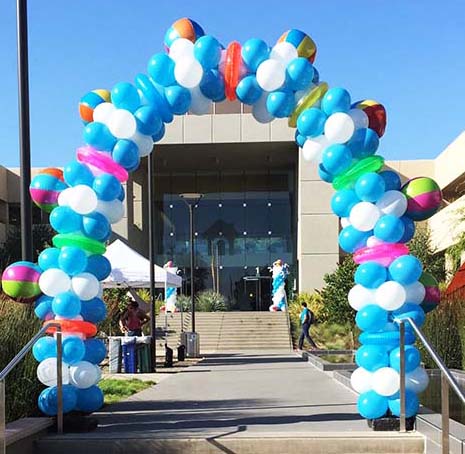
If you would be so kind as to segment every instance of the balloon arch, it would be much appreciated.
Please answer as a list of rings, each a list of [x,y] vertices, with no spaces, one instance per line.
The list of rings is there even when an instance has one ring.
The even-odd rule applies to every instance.
[[[260,39],[251,39],[242,44],[233,41],[225,48],[194,21],[184,18],[174,23],[165,36],[165,52],[155,54],[148,62],[147,74],[137,74],[133,83],[120,82],[110,90],[92,90],[81,99],[78,110],[85,125],[83,135],[85,145],[77,150],[76,157],[62,171],[55,168],[45,169],[32,180],[30,191],[34,202],[50,214],[50,223],[57,233],[53,238],[53,246],[40,253],[38,264],[18,262],[9,266],[2,275],[3,291],[17,302],[34,303],[36,315],[46,323],[50,320],[60,323],[64,334],[63,346],[64,412],[75,410],[91,412],[103,406],[103,395],[97,384],[101,376],[98,365],[106,355],[104,343],[94,337],[107,311],[102,300],[102,282],[111,272],[109,261],[103,256],[112,225],[123,218],[124,183],[129,173],[137,169],[141,158],[151,154],[154,144],[163,138],[166,123],[172,122],[174,115],[210,113],[212,102],[236,99],[252,107],[252,114],[258,122],[267,123],[276,118],[287,118],[305,160],[316,163],[320,177],[336,189],[331,201],[332,211],[341,218],[340,246],[359,264],[348,300],[357,313],[356,322],[362,332],[359,338],[361,345],[356,354],[357,366],[350,381],[359,394],[358,410],[366,418],[380,418],[389,411],[399,416],[399,332],[394,317],[410,316],[421,326],[427,313],[439,303],[437,283],[431,275],[423,272],[421,262],[410,254],[406,243],[413,237],[416,221],[427,219],[438,210],[442,194],[434,181],[424,177],[412,179],[402,186],[398,172],[383,169],[384,159],[375,154],[386,125],[386,111],[377,101],[365,100],[353,103],[349,93],[344,88],[329,88],[313,65],[316,55],[316,45],[308,35],[296,29],[286,31],[272,48]],[[33,353],[38,362],[37,377],[47,387],[40,395],[38,405],[48,415],[56,415],[56,341],[51,332],[34,344]],[[418,408],[417,394],[427,386],[428,378],[422,367],[413,332],[406,327],[407,416],[416,415]]]

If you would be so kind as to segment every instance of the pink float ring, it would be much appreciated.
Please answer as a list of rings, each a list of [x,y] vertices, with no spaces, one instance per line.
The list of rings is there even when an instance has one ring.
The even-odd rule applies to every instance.
[[[94,148],[90,146],[79,147],[77,151],[77,159],[79,162],[87,164],[91,170],[95,174],[108,173],[114,175],[122,184],[128,180],[128,172],[123,167],[118,164],[107,154],[98,151]]]
[[[373,261],[378,263],[385,267],[387,267],[397,258],[403,255],[407,255],[409,252],[409,248],[405,244],[399,243],[384,243],[377,245],[363,248],[359,250],[354,254],[353,259],[355,263],[360,264],[369,261]]]

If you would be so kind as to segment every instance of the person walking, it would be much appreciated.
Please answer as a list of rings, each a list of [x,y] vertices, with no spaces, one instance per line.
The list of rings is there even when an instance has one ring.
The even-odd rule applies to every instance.
[[[303,302],[302,305],[302,310],[300,314],[301,328],[301,333],[299,339],[298,346],[299,350],[303,350],[304,339],[307,339],[308,343],[311,345],[312,349],[317,349],[318,347],[310,336],[309,331],[311,324],[314,320],[314,315],[312,311],[307,307],[307,303]]]

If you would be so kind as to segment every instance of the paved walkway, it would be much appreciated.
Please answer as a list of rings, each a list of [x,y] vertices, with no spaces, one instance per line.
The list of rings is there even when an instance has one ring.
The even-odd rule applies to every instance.
[[[211,356],[180,373],[172,375],[157,385],[141,392],[127,400],[108,407],[97,415],[100,424],[93,436],[108,436],[112,433],[130,432],[151,437],[176,438],[219,436],[229,434],[248,436],[262,434],[286,435],[312,432],[369,431],[365,420],[359,416],[355,405],[356,395],[326,374],[315,369],[294,353],[262,353],[236,354]]]

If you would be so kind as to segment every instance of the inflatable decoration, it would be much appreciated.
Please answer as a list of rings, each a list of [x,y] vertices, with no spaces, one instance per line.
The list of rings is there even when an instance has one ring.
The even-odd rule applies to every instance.
[[[176,312],[177,291],[175,287],[165,286],[165,302],[164,311],[167,313],[172,313]],[[168,272],[175,274],[177,273],[177,267],[174,267],[173,262],[169,260],[164,266],[164,268],[168,274]]]
[[[86,94],[79,102],[79,114],[84,124],[83,145],[62,173],[56,169],[46,169],[31,182],[31,195],[36,204],[50,213],[50,223],[57,233],[53,239],[53,246],[40,254],[39,265],[21,262],[8,266],[2,277],[4,292],[17,301],[32,302],[40,296],[33,307],[37,316],[46,322],[59,320],[65,335],[63,343],[65,387],[63,391],[65,411],[78,410],[91,413],[103,404],[102,393],[97,385],[100,375],[98,364],[104,356],[104,345],[93,337],[105,313],[100,282],[111,272],[110,267],[102,255],[113,225],[124,217],[122,184],[165,134],[165,124],[173,121],[174,115],[211,113],[212,102],[237,99],[251,107],[253,117],[260,123],[268,123],[277,118],[288,118],[289,127],[296,128],[295,136],[304,160],[315,163],[321,179],[332,185],[336,192],[331,202],[334,213],[344,219],[339,241],[341,248],[352,255],[359,266],[355,276],[356,284],[348,294],[349,304],[358,312],[356,321],[362,331],[356,361],[359,367],[352,375],[352,385],[360,394],[357,408],[365,418],[380,418],[389,410],[395,415],[399,415],[399,330],[395,320],[408,316],[423,324],[426,312],[438,305],[439,293],[435,279],[423,272],[421,263],[411,255],[406,244],[415,232],[414,222],[427,219],[437,211],[441,202],[441,191],[431,178],[417,177],[403,185],[397,172],[383,169],[384,159],[376,154],[387,120],[385,108],[377,101],[367,99],[353,103],[348,91],[322,81],[315,66],[316,45],[308,35],[296,29],[286,31],[272,47],[256,38],[223,46],[191,19],[184,18],[175,22],[166,33],[164,43],[166,52],[156,53],[148,60],[147,73],[136,74],[132,82],[119,82],[110,90],[95,90]],[[56,414],[56,346],[51,327],[48,336],[39,340],[33,350],[38,363],[38,377],[47,387],[39,397],[39,407],[47,415]],[[406,327],[408,413],[414,416],[418,407],[417,394],[427,386],[427,376],[419,364],[414,333]],[[289,267],[278,260],[273,266],[273,303],[269,310],[285,310],[285,281]],[[174,308],[175,289],[167,289],[167,311]]]

